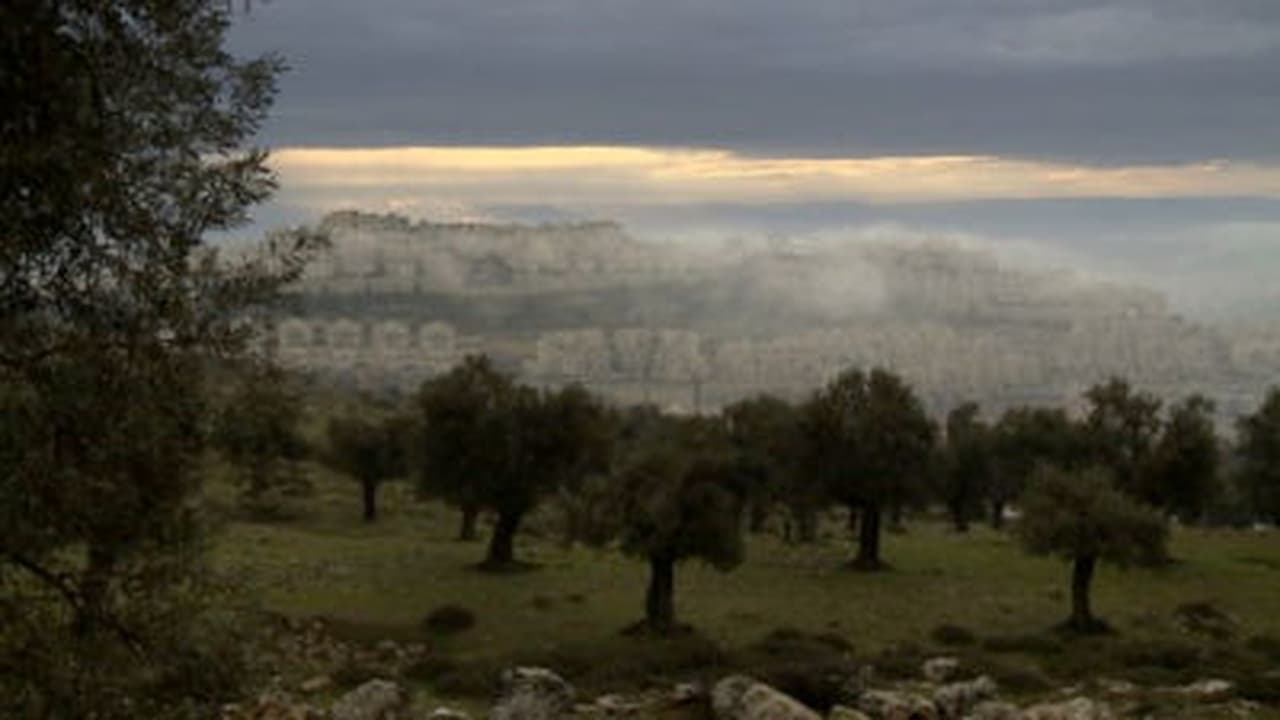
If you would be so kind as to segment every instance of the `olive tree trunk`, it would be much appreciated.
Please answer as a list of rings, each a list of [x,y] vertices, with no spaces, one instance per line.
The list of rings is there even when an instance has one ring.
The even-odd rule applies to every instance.
[[[461,509],[461,519],[459,532],[457,537],[458,541],[469,542],[478,540],[477,524],[480,508],[475,505],[464,505]]]
[[[499,569],[509,567],[515,564],[514,551],[514,540],[523,516],[523,512],[512,512],[499,512],[491,537],[484,566],[495,569]]]
[[[669,631],[675,627],[674,586],[675,557],[666,553],[659,553],[649,556],[650,575],[645,604],[645,623],[651,630],[659,632]]]
[[[880,552],[881,530],[881,508],[877,505],[865,505],[861,507],[858,529],[858,552],[852,564],[855,569],[866,571],[876,571],[884,568]],[[856,512],[859,508],[851,508],[851,512]]]
[[[1069,627],[1075,631],[1088,632],[1098,629],[1101,625],[1092,614],[1090,599],[1090,589],[1096,567],[1097,559],[1095,555],[1076,556],[1073,563],[1072,578],[1072,609]]]
[[[377,517],[377,500],[378,480],[370,478],[361,479],[363,506],[363,520],[367,523],[372,523],[376,521]]]

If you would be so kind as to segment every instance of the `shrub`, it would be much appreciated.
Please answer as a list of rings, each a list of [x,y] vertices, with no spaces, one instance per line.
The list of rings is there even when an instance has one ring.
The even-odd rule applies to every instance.
[[[945,624],[936,627],[931,631],[930,636],[933,641],[943,646],[966,646],[973,645],[977,639],[973,632],[959,625]]]
[[[472,628],[476,623],[476,616],[472,611],[465,607],[455,604],[448,604],[439,607],[430,612],[423,621],[422,626],[427,632],[439,635],[451,635],[463,632]]]

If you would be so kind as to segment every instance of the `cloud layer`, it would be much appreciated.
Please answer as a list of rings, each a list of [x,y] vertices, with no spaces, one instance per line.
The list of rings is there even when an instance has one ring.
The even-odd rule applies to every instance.
[[[280,145],[604,144],[725,147],[749,154],[860,156],[933,155],[1018,156],[1101,164],[1136,164],[1275,157],[1280,149],[1280,82],[1280,3],[1266,0],[813,0],[795,3],[772,0],[486,0],[381,0],[367,3],[279,0],[238,21],[234,44],[244,53],[281,50],[292,65],[269,139]]]

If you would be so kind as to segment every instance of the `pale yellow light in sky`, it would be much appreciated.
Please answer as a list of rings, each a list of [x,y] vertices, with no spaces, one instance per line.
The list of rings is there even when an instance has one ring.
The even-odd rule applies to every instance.
[[[718,202],[758,202],[851,201],[895,203],[1004,199],[1107,197],[1128,198],[1254,196],[1280,197],[1280,166],[1215,162],[1189,164],[1101,167],[988,156],[901,156],[861,158],[755,157],[718,149],[609,146],[535,147],[502,147],[285,148],[274,153],[271,161],[286,186],[293,189],[386,188],[397,193],[414,192],[478,203],[576,203],[639,204]]]

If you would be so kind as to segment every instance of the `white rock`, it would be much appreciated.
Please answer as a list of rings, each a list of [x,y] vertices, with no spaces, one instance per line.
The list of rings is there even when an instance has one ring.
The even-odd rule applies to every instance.
[[[948,684],[935,691],[933,699],[941,717],[956,720],[965,716],[969,710],[984,701],[994,699],[998,690],[996,683],[986,675],[971,681]]]
[[[925,661],[922,666],[922,673],[926,680],[935,683],[942,683],[953,677],[960,667],[960,659],[953,657],[935,657]]]
[[[793,698],[767,685],[745,676],[737,675],[724,678],[714,686],[711,693],[714,716],[718,720],[821,720],[821,716]]]
[[[471,720],[471,717],[466,713],[455,709],[444,707],[438,707],[427,716],[427,720]]]
[[[876,720],[937,720],[939,716],[937,707],[929,700],[914,694],[884,690],[869,690],[861,694],[858,700],[858,709]]]
[[[557,720],[570,714],[573,708],[575,692],[572,686],[557,674],[544,668],[530,667],[520,667],[505,670],[501,677],[502,690],[498,701],[489,713],[490,720]]]
[[[408,705],[408,697],[402,688],[395,683],[387,680],[375,679],[363,684],[337,700],[331,708],[330,713],[333,720],[401,720],[406,712]]]
[[[1007,702],[991,701],[984,701],[972,708],[966,716],[966,720],[1023,720],[1023,714],[1017,706]]]
[[[1024,720],[1114,720],[1115,716],[1107,704],[1081,697],[1072,700],[1060,703],[1036,705],[1026,709],[1023,713]]]

